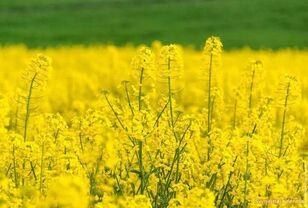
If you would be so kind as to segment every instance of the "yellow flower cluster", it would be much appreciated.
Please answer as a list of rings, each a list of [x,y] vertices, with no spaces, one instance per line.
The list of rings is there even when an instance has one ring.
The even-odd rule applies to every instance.
[[[176,45],[163,46],[156,41],[152,47],[135,47],[96,46],[86,47],[78,46],[41,49],[28,49],[22,46],[9,46],[0,48],[0,136],[0,207],[16,207],[127,208],[170,208],[282,207],[305,207],[304,196],[307,191],[305,181],[305,158],[307,147],[305,128],[308,124],[308,82],[306,74],[307,51],[288,50],[276,51],[255,51],[244,49],[237,51],[223,52],[220,38],[209,37],[202,52]]]

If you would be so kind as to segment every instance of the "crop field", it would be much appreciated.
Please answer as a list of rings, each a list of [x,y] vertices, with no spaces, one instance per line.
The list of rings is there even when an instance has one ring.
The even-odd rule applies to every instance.
[[[0,0],[0,208],[301,208],[308,207],[308,75],[307,71],[308,51],[308,0]]]
[[[150,47],[105,45],[48,47],[44,49],[31,49],[16,44],[0,47],[0,150],[0,207],[91,208],[181,208],[296,207],[305,207],[305,196],[307,192],[305,157],[307,150],[308,102],[307,51],[292,49],[255,51],[250,49],[240,49],[224,52],[220,38],[210,36],[198,50],[180,45],[165,45],[156,41]]]

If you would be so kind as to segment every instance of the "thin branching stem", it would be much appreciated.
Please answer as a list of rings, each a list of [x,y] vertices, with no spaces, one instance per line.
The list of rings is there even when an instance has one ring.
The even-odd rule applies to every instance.
[[[17,167],[16,168],[17,164],[15,153],[15,146],[13,143],[13,152],[12,150],[13,158],[13,165],[14,179],[15,187],[17,188],[19,186],[18,182]]]
[[[141,68],[140,74],[139,85],[139,92],[138,97],[139,111],[141,110],[142,106],[142,88],[143,82],[144,72],[144,68]]]
[[[247,140],[246,145],[246,164],[245,168],[244,183],[244,207],[248,207],[247,194],[248,196],[248,184],[249,168],[248,158],[249,156],[249,140]]]
[[[30,116],[30,111],[32,92],[33,94],[33,89],[35,81],[36,78],[38,73],[35,73],[32,79],[31,80],[29,88],[29,90],[26,102],[26,111],[24,127],[24,133],[23,135],[24,139],[24,143],[27,139],[27,136],[28,124]]]
[[[43,141],[41,148],[41,154],[40,169],[40,191],[42,194],[43,190],[43,178],[44,162],[44,147],[45,145]]]
[[[279,153],[279,157],[281,157],[282,156],[283,146],[285,132],[285,128],[287,112],[288,100],[290,92],[290,83],[288,83],[286,93],[284,104],[284,109],[282,121],[281,127],[280,140]]]
[[[208,119],[207,117],[208,123],[208,134],[210,133],[211,129],[211,121],[212,117],[211,113],[212,115],[211,106],[211,96],[212,80],[212,62],[213,57],[211,56],[213,56],[211,53],[210,58],[209,68],[208,81]]]
[[[142,141],[138,141],[138,158],[139,170],[140,174],[139,172],[140,178],[140,194],[144,194],[144,190],[145,186],[144,181],[144,175],[143,158],[143,143]]]
[[[254,84],[255,72],[255,70],[253,70],[250,84],[249,91],[249,100],[248,105],[250,110],[252,107],[253,93]]]
[[[228,180],[226,185],[224,187],[223,193],[219,204],[218,207],[219,208],[223,205],[225,196],[226,196],[228,187],[229,187],[232,176],[234,172],[235,171],[231,171],[229,174]],[[232,168],[233,167],[234,167],[237,160],[238,156],[236,156],[234,161],[233,162]]]
[[[173,133],[176,140],[178,140],[175,130],[175,125],[173,113],[172,96],[172,85],[171,81],[172,83],[171,74],[171,61],[169,56],[168,61],[168,68],[169,72],[168,79],[168,96],[169,100],[170,116],[170,120]]]
[[[172,99],[172,95],[171,80],[171,75],[169,75],[168,78],[168,93],[169,103],[170,113],[171,125],[174,130],[174,123],[173,112]],[[170,60],[168,60],[168,67],[170,71]]]
[[[107,102],[112,111],[119,123],[121,127],[125,130],[128,130],[126,128],[120,119],[117,112],[115,110],[111,104],[106,94],[104,95]]]
[[[127,84],[125,81],[124,86],[126,95],[128,103],[129,106],[132,114],[134,117],[134,112],[130,97],[128,91]]]
[[[211,138],[212,124],[211,125],[212,119],[212,97],[211,93],[212,85],[212,68],[213,56],[211,52],[210,59],[209,67],[208,80],[208,108],[207,117],[208,127],[207,131],[208,137],[208,160],[210,160],[211,148],[212,150],[211,143]]]
[[[237,128],[236,127],[237,117],[236,119],[237,115],[237,98],[235,98],[234,106],[233,117],[233,129]]]
[[[32,161],[30,161],[30,163],[31,171],[35,180],[36,181],[37,181],[37,177],[35,171],[35,166],[34,166]]]
[[[144,194],[144,187],[145,189],[144,180],[144,175],[145,173],[143,165],[143,144],[142,140],[139,140],[138,143],[138,160],[139,168],[140,184],[139,191],[140,189],[140,194]],[[138,99],[139,107],[139,111],[141,111],[142,107],[142,89],[144,73],[144,68],[141,68],[139,82],[139,92]]]
[[[158,125],[159,120],[163,113],[167,107],[169,103],[169,99],[166,104],[164,106],[162,110],[158,115],[153,126],[153,128]]]

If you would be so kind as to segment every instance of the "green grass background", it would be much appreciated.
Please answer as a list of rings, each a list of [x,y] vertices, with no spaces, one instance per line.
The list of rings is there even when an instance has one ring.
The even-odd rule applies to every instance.
[[[135,44],[145,43],[149,44],[155,40],[160,40],[164,43],[178,43],[200,47],[207,36],[216,35],[221,37],[227,49],[237,48],[247,46],[257,49],[264,48],[271,48],[275,49],[288,47],[307,48],[308,44],[308,0],[303,0],[0,0],[0,45],[24,43],[30,47],[38,47],[79,44],[113,43],[119,45],[130,43]]]

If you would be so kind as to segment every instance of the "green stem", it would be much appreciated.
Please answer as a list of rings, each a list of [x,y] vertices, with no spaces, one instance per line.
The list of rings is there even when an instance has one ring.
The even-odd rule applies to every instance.
[[[212,117],[211,112],[212,112],[211,109],[211,91],[212,85],[211,87],[212,83],[212,55],[211,53],[210,60],[209,70],[208,83],[208,135],[211,130],[211,115]]]
[[[286,118],[287,112],[287,108],[289,95],[290,87],[290,83],[288,83],[286,95],[284,105],[284,109],[282,123],[281,130],[280,139],[279,156],[280,157],[281,157],[283,148],[284,135],[285,129]]]
[[[236,122],[237,110],[237,99],[235,99],[234,107],[233,120],[233,128],[234,130],[236,126]]]
[[[140,193],[143,194],[144,192],[144,176],[143,159],[143,143],[142,141],[138,141],[138,148],[139,146],[138,154],[140,177]],[[142,88],[143,82],[144,68],[141,68],[140,74],[139,85],[139,94],[138,99],[139,107],[139,111],[141,111],[142,107]]]
[[[166,109],[168,104],[169,104],[169,99],[168,101],[165,105],[160,113],[159,113],[153,126],[153,128],[158,125],[159,120],[165,110]]]
[[[252,135],[256,133],[258,123],[256,122],[255,122],[251,132],[249,134],[250,137],[254,136]],[[263,108],[262,108],[258,117],[258,119],[261,119],[264,113],[265,109]],[[268,107],[271,101],[269,98],[266,104],[266,107]]]
[[[171,124],[172,128],[174,128],[174,121],[173,114],[172,99],[171,84],[171,79],[172,78],[168,77],[168,81],[169,97],[169,106],[170,110]]]
[[[249,102],[249,109],[253,108],[252,107],[252,103],[253,93],[254,84],[255,70],[253,70],[251,80],[250,87]]]
[[[144,192],[144,175],[143,160],[143,143],[144,142],[140,141],[138,143],[139,148],[138,153],[138,159],[140,175],[140,194],[143,194]]]
[[[6,175],[7,177],[11,169],[12,165],[12,163],[10,163],[8,168],[7,168],[5,176]]]
[[[111,104],[106,94],[105,97],[105,98],[108,104],[112,111],[119,123],[121,127],[125,130],[128,130],[126,128],[120,119],[117,112],[115,110]]]
[[[139,92],[138,99],[139,107],[139,111],[141,110],[142,104],[142,88],[143,78],[144,72],[144,68],[141,68],[139,83]]]
[[[78,137],[79,135],[79,138],[80,148],[83,153],[84,151],[82,138],[82,129],[81,131],[82,123],[82,119],[80,122],[79,132],[80,130]]]
[[[171,182],[171,176],[173,172],[174,167],[176,163],[180,158],[180,156],[183,152],[186,147],[187,143],[185,144],[181,147],[183,141],[187,133],[190,128],[192,123],[190,122],[186,128],[184,132],[179,141],[179,143],[175,151],[173,159],[170,167],[170,171],[168,172],[166,181],[164,189],[165,193],[166,191],[167,193],[170,186]],[[177,167],[175,175],[176,175],[176,180],[177,178],[179,173],[177,172],[179,171],[178,167]]]
[[[14,178],[15,187],[17,188],[18,186],[17,170],[16,165],[15,149],[15,145],[13,145],[13,164]]]
[[[81,151],[84,152],[83,143],[82,138],[82,134],[80,131],[79,136],[79,140]]]
[[[110,102],[106,94],[104,95],[107,102],[114,115],[119,123],[121,127],[125,132],[132,143],[134,145],[135,145],[134,138],[131,137],[128,132],[126,127],[125,127],[123,123],[119,117],[118,114],[113,107]]]
[[[176,140],[178,140],[177,136],[175,132],[175,126],[173,113],[172,98],[172,87],[171,80],[172,82],[171,77],[171,61],[169,57],[168,59],[168,68],[169,72],[168,79],[168,94],[169,100],[170,116],[170,120],[173,133]]]
[[[134,117],[134,112],[131,102],[127,87],[127,83],[125,81],[124,87],[125,85],[125,90],[128,103],[132,114]]]
[[[209,72],[208,77],[208,113],[207,115],[208,127],[207,131],[208,129],[207,135],[208,133],[208,146],[209,144],[208,150],[208,154],[207,152],[208,157],[208,161],[210,160],[211,148],[212,150],[211,144],[211,140],[210,133],[212,129],[211,123],[212,119],[212,97],[211,93],[212,85],[212,68],[213,56],[211,53],[210,58]]]
[[[27,137],[27,133],[28,125],[30,114],[30,110],[31,98],[33,91],[33,85],[37,75],[37,74],[36,72],[31,80],[30,84],[29,91],[27,98],[26,109],[25,121],[24,128],[24,135],[23,133],[24,138],[24,142],[26,141]]]
[[[43,188],[43,167],[44,163],[43,165],[44,159],[44,141],[42,144],[41,153],[41,157],[40,172],[40,191],[42,194]]]
[[[37,181],[37,177],[35,171],[35,167],[32,162],[31,160],[30,163],[31,171],[35,180],[36,181]]]
[[[220,208],[223,204],[225,196],[227,192],[227,189],[230,184],[231,178],[234,172],[232,170],[229,174],[228,180],[226,186],[224,188],[222,197],[220,202],[218,206],[218,208]],[[234,161],[232,167],[234,167],[237,159],[239,157],[237,156],[236,156]]]
[[[246,163],[245,172],[245,176],[244,181],[245,179],[244,196],[244,207],[248,207],[247,195],[248,189],[248,172],[249,166],[248,162],[249,150],[249,141],[247,141],[246,146]]]
[[[171,80],[171,62],[169,57],[168,60],[168,68],[169,72],[168,79],[168,89],[169,103],[170,113],[171,125],[174,130],[174,121],[173,114],[172,99],[172,95]]]

